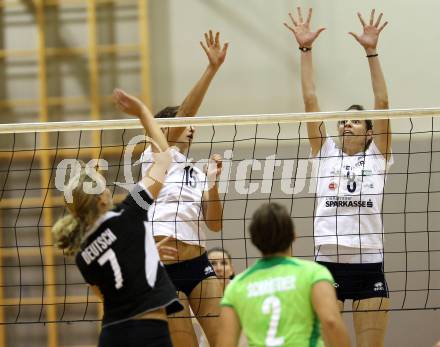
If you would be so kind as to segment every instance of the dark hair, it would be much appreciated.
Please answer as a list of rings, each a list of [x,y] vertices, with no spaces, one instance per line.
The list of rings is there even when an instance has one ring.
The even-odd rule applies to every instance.
[[[354,110],[361,111],[365,110],[365,108],[361,105],[357,104],[354,104],[347,108],[346,111]],[[368,130],[372,130],[373,128],[373,124],[371,120],[365,120],[366,124],[366,129]]]
[[[354,104],[347,108],[346,111],[353,110],[362,111],[366,109],[361,105],[357,104],[356,104]],[[373,130],[373,124],[372,120],[365,120],[366,124],[366,130]],[[370,139],[366,142],[364,151],[366,151],[370,145],[372,141],[372,139]]]
[[[157,113],[154,117],[157,118],[172,118],[176,117],[178,111],[180,107],[181,106],[170,106],[166,107]]]
[[[232,258],[230,253],[226,250],[220,247],[215,247],[211,248],[208,252],[208,258],[210,254],[214,252],[221,252],[225,254],[230,261],[232,261]]]
[[[291,245],[295,238],[294,225],[292,219],[284,206],[276,203],[267,203],[258,208],[253,215],[251,223],[249,228],[251,236],[252,243],[260,250],[263,255],[268,255],[286,251]]]

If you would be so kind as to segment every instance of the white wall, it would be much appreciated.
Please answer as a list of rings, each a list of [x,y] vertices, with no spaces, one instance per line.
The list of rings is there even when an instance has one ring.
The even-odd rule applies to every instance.
[[[366,0],[361,2],[339,0],[325,1],[247,0],[219,0],[215,1],[197,0],[151,0],[153,70],[157,71],[154,76],[155,106],[160,107],[168,103],[179,103],[202,71],[206,64],[205,56],[199,45],[203,32],[211,28],[221,31],[223,40],[230,41],[230,50],[226,63],[216,79],[200,112],[207,115],[230,114],[295,112],[303,110],[299,80],[299,52],[292,36],[282,25],[283,21],[288,21],[288,11],[294,11],[296,4],[304,6],[304,10],[310,6],[314,8],[313,28],[323,26],[327,28],[315,45],[314,50],[318,93],[323,110],[339,110],[353,103],[360,103],[372,108],[372,98],[367,61],[359,44],[349,35],[348,31],[360,31],[361,27],[356,14],[359,9],[366,17],[373,6],[384,13],[384,19],[390,22],[380,38],[379,52],[388,84],[392,108],[431,107],[438,106],[438,95],[440,88],[440,70],[437,65],[440,58],[440,30],[437,14],[440,10],[440,2],[434,0],[418,2],[393,0],[381,1]]]

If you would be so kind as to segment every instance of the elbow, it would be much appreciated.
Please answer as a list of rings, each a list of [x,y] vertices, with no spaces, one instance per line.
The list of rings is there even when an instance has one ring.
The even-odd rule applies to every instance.
[[[316,94],[312,93],[308,94],[304,94],[303,100],[304,98],[304,104],[306,109],[314,107],[316,104],[317,106],[317,98]]]
[[[329,332],[333,331],[338,328],[339,319],[335,316],[330,316],[320,320],[321,322],[322,329],[327,332]]]
[[[335,317],[335,318],[331,319],[327,319],[323,321],[321,319],[321,325],[324,338],[327,342],[328,346],[346,347],[350,347],[351,345],[349,336],[343,322]]]
[[[198,107],[194,107],[194,105],[192,105],[192,102],[185,99],[183,103],[180,106],[178,110],[178,113],[180,117],[189,117],[193,116],[197,113],[198,109]]]
[[[194,115],[195,115],[196,112],[192,110],[184,108],[180,109],[179,108],[178,115],[180,117],[190,117]]]
[[[222,221],[211,221],[207,223],[206,223],[209,229],[214,232],[218,232],[222,230]]]
[[[383,95],[376,98],[376,109],[387,109],[389,108],[389,104],[388,97],[387,95]]]
[[[203,209],[203,214],[204,218],[203,219],[206,225],[210,230],[214,232],[218,232],[222,230],[223,224],[223,210],[222,205],[219,198],[215,196],[214,201],[209,201],[209,199],[204,202]]]

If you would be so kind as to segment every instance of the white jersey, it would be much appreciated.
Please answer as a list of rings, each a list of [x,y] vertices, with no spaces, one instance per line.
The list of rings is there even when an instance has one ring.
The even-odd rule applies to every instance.
[[[187,160],[187,158],[176,149],[172,148],[172,163],[166,175],[164,184],[157,198],[148,211],[149,225],[154,236],[171,236],[185,243],[199,245],[205,247],[206,232],[207,228],[204,219],[202,208],[202,198],[206,183],[206,176],[202,171]],[[152,162],[152,154],[150,146],[142,154],[140,160],[142,163],[142,175],[144,176]]]
[[[344,154],[331,138],[327,138],[317,156],[312,159],[314,166],[314,174],[317,178],[317,191],[316,212],[314,222],[314,228],[315,246],[334,245],[350,247],[359,251],[363,249],[370,249],[383,250],[383,224],[381,215],[383,198],[383,191],[387,173],[393,162],[392,156],[387,162],[373,141],[366,151],[351,156]]]

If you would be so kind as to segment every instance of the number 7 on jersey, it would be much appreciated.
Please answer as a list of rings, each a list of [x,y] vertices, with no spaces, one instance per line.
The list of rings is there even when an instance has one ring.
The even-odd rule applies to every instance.
[[[120,266],[115,253],[111,248],[104,253],[103,254],[98,260],[99,265],[102,266],[107,262],[110,261],[111,268],[112,268],[115,280],[115,288],[118,289],[122,288],[123,284],[123,279]]]

